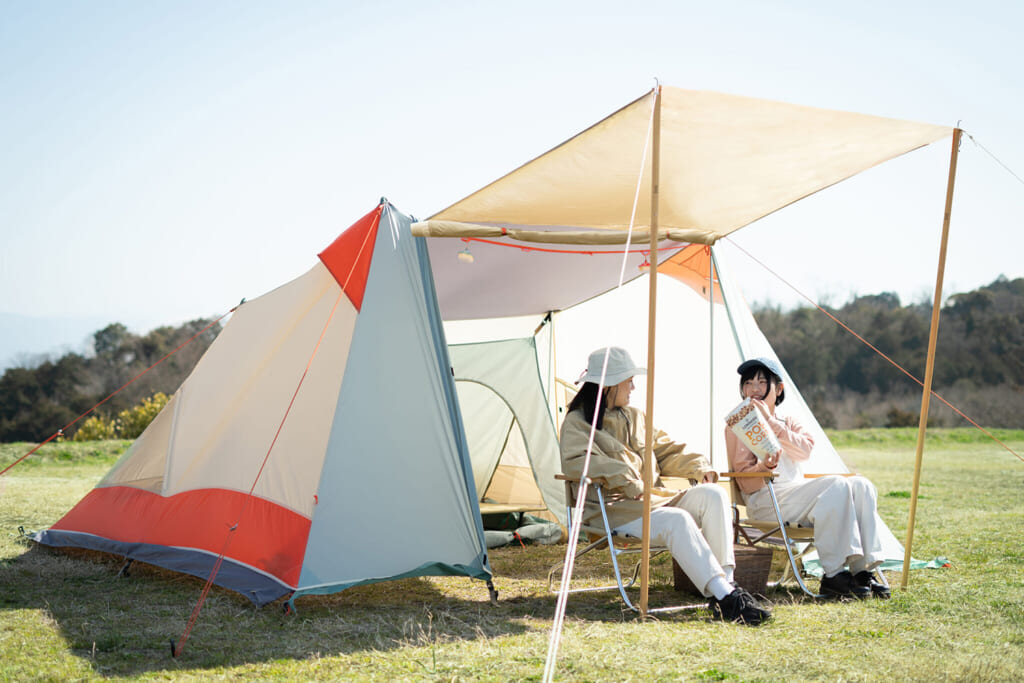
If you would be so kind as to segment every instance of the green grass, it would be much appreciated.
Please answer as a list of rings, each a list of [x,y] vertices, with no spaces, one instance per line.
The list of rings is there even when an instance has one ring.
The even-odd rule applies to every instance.
[[[918,428],[872,428],[842,431],[825,430],[831,442],[839,449],[869,445],[908,446],[915,448],[918,435]],[[950,428],[946,429],[934,428],[926,431],[926,446],[938,446],[948,444],[975,444],[1000,446],[984,433],[976,428]],[[1024,430],[992,429],[988,432],[1004,443],[1024,441]]]
[[[0,479],[0,680],[317,680],[532,681],[541,680],[555,601],[546,584],[547,568],[562,556],[565,546],[508,547],[491,551],[500,605],[491,606],[483,583],[463,578],[420,578],[359,587],[335,595],[298,599],[298,614],[285,615],[278,603],[257,610],[235,593],[212,589],[181,657],[171,659],[169,641],[179,639],[202,590],[201,580],[136,563],[126,577],[117,576],[122,563],[117,557],[81,551],[63,552],[36,546],[18,537],[17,528],[39,529],[53,523],[101,477],[127,445],[123,441],[94,444],[51,444]],[[676,613],[642,624],[612,592],[570,596],[556,679],[577,681],[1012,680],[1024,679],[1024,552],[1022,546],[1024,463],[996,443],[948,434],[926,444],[913,550],[917,558],[949,557],[949,569],[914,571],[908,590],[895,589],[893,600],[860,603],[810,602],[789,590],[770,591],[776,619],[757,629],[709,621],[703,609]],[[877,483],[881,513],[899,539],[905,538],[916,436],[874,431],[834,435],[849,463]],[[652,566],[651,605],[688,598],[673,591],[671,563],[657,559]],[[603,557],[579,564],[578,582],[605,579]],[[0,446],[0,468],[29,450],[25,444]],[[1018,453],[1024,452],[1024,433],[1002,435]],[[382,539],[368,539],[352,552],[365,552]],[[901,577],[895,572],[888,578],[897,588]]]

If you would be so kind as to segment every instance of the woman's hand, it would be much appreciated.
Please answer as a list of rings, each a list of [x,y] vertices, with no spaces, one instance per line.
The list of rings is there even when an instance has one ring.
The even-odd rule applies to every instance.
[[[779,454],[770,454],[766,455],[763,461],[766,467],[770,469],[774,469],[778,465],[779,459]]]
[[[767,420],[773,417],[772,412],[767,403],[763,400],[755,398],[751,398],[751,402],[760,413]]]
[[[702,481],[704,483],[716,483],[719,479],[717,471],[710,471],[704,474]]]

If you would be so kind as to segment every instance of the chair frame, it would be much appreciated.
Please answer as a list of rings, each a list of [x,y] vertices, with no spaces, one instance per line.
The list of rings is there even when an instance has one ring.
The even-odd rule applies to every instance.
[[[815,547],[813,527],[793,526],[782,517],[773,483],[776,477],[775,472],[722,472],[720,477],[729,478],[736,535],[742,534],[748,543],[752,545],[760,543],[785,550],[788,561],[779,580],[769,584],[770,588],[781,585],[791,576],[795,579],[800,589],[807,595],[816,599],[832,597],[811,590],[803,580],[804,573],[802,558]],[[770,495],[776,520],[758,520],[740,516],[739,505],[746,505],[737,481],[743,478],[759,478],[764,480]],[[882,570],[876,568],[874,572],[882,585],[890,586]],[[804,474],[805,478],[814,478],[828,475]],[[848,472],[839,476],[855,476]]]
[[[565,589],[566,594],[609,590],[617,588],[625,605],[634,612],[640,612],[640,608],[630,600],[627,590],[635,585],[641,568],[642,558],[635,564],[629,580],[624,582],[619,561],[620,556],[639,554],[643,552],[643,547],[622,545],[628,543],[641,543],[641,538],[617,532],[611,527],[607,513],[607,507],[602,489],[606,484],[605,480],[588,478],[587,483],[596,491],[601,511],[602,527],[587,525],[581,521],[575,533],[584,532],[590,537],[598,537],[583,548],[576,551],[574,560],[578,560],[583,555],[606,546],[608,548],[616,583],[599,586]],[[572,484],[579,484],[580,480],[570,478],[562,474],[556,474],[555,478],[565,482],[568,519],[572,525],[575,496],[572,492]],[[647,614],[669,612],[708,606],[705,602],[699,603],[647,608]],[[554,588],[554,576],[563,569],[565,561],[561,560],[550,568],[548,575],[548,591],[557,593],[562,591],[562,587]],[[659,545],[651,545],[649,551],[651,559],[669,551],[667,547]],[[570,535],[574,532],[570,525]]]

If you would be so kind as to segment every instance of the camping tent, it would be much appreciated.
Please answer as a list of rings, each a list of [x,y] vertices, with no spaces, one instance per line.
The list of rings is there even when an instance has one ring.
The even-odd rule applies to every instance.
[[[409,236],[409,219],[384,202],[343,233],[320,254],[320,262],[300,277],[240,307],[163,411],[89,494],[49,529],[34,535],[43,544],[95,549],[208,578],[220,554],[224,555],[215,583],[242,593],[259,606],[282,596],[334,592],[355,585],[408,576],[460,574],[489,580],[490,572],[469,460],[423,242]]]
[[[92,492],[50,529],[35,536],[42,543],[100,549],[206,577],[221,554],[226,562],[216,580],[261,604],[282,595],[332,592],[349,586],[403,576],[455,573],[484,578],[489,574],[466,433],[477,442],[477,422],[464,428],[441,323],[513,317],[541,320],[565,310],[554,323],[561,346],[537,355],[536,369],[547,381],[563,367],[580,368],[584,353],[602,342],[586,328],[588,318],[628,333],[644,327],[603,310],[616,299],[598,296],[641,274],[636,268],[649,258],[658,266],[679,256],[683,270],[702,259],[700,248],[779,208],[888,159],[949,135],[948,128],[710,93],[661,88],[417,226],[386,204],[357,222],[321,254],[321,263],[298,279],[241,307],[163,412]],[[737,298],[724,287],[706,303],[717,356],[681,345],[704,335],[657,339],[663,357],[686,360],[678,378],[705,377],[716,398],[654,419],[669,427],[673,418],[705,412],[707,425],[680,433],[707,434],[708,450],[713,449],[716,419],[736,382],[723,380],[741,356],[771,353]],[[521,434],[539,491],[548,486],[535,436],[553,427],[532,402],[512,403],[506,386],[500,395],[513,415],[502,418],[500,434]],[[612,259],[623,250],[625,227],[651,232],[650,250],[633,249],[619,270]],[[455,258],[458,240],[411,240],[410,235],[470,235],[477,262],[470,266]],[[576,245],[571,248],[522,250],[478,240],[483,235]],[[524,473],[525,460],[495,459]],[[735,355],[716,350],[732,335]],[[706,281],[717,275],[703,266],[694,271]],[[634,197],[649,194],[653,202],[636,207]],[[625,306],[633,316],[644,309],[635,302]],[[668,238],[654,254],[663,227]],[[685,320],[674,308],[661,315]]]

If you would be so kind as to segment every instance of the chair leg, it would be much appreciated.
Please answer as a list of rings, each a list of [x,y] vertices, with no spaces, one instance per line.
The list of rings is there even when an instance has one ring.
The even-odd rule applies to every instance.
[[[574,557],[574,561],[586,554],[594,550],[599,548],[608,543],[608,539],[603,537],[590,543],[582,549],[578,549]],[[560,573],[566,561],[562,560],[553,565],[549,571],[548,576],[548,588],[549,592],[560,592],[552,588],[554,576]],[[612,588],[612,586],[602,587],[602,589]]]
[[[628,581],[624,584],[619,561],[619,555],[641,553],[638,548],[616,548],[600,485],[595,487],[599,502],[598,506],[602,513],[605,535],[575,553],[574,560],[607,544],[616,582],[608,585],[582,588],[569,588],[561,585],[561,580],[557,590],[554,589],[554,577],[564,570],[565,560],[560,561],[551,567],[548,574],[548,589],[552,592],[560,592],[564,590],[569,593],[600,591],[617,588],[626,606],[634,612],[640,612],[639,608],[630,600],[626,590],[636,584],[641,568],[641,562],[637,562]],[[648,614],[703,607],[707,604],[702,602],[695,604],[690,604],[646,609]],[[651,549],[651,560],[668,549],[660,547]],[[570,510],[570,520],[572,515]]]
[[[809,589],[803,579],[801,570],[798,561],[802,564],[801,559],[806,550],[798,554],[794,554],[793,549],[795,542],[788,538],[788,534],[785,535],[785,546],[789,562],[786,567],[782,580],[784,581],[787,575],[791,574],[802,591],[809,596],[816,599],[824,596]]]
[[[783,544],[786,550],[792,573],[799,586],[804,593],[813,598],[820,598],[824,596],[809,589],[803,580],[797,562],[802,554],[795,556],[793,552],[794,541],[790,538],[785,525],[772,484],[768,481],[767,486],[776,516],[779,523],[779,530],[783,540]]]
[[[613,542],[609,541],[608,545],[616,579],[621,597],[628,608],[635,612],[640,612],[639,607],[634,605],[626,592],[626,588],[633,585],[636,581],[641,565],[640,561],[635,566],[629,583],[624,585],[622,579],[618,559],[618,555],[639,551],[616,548]],[[651,608],[646,609],[647,614],[669,612],[705,606],[701,603]],[[611,535],[611,526],[607,516],[606,508],[600,487],[596,488],[605,528],[610,538]],[[667,550],[659,549],[650,554],[651,560]]]

